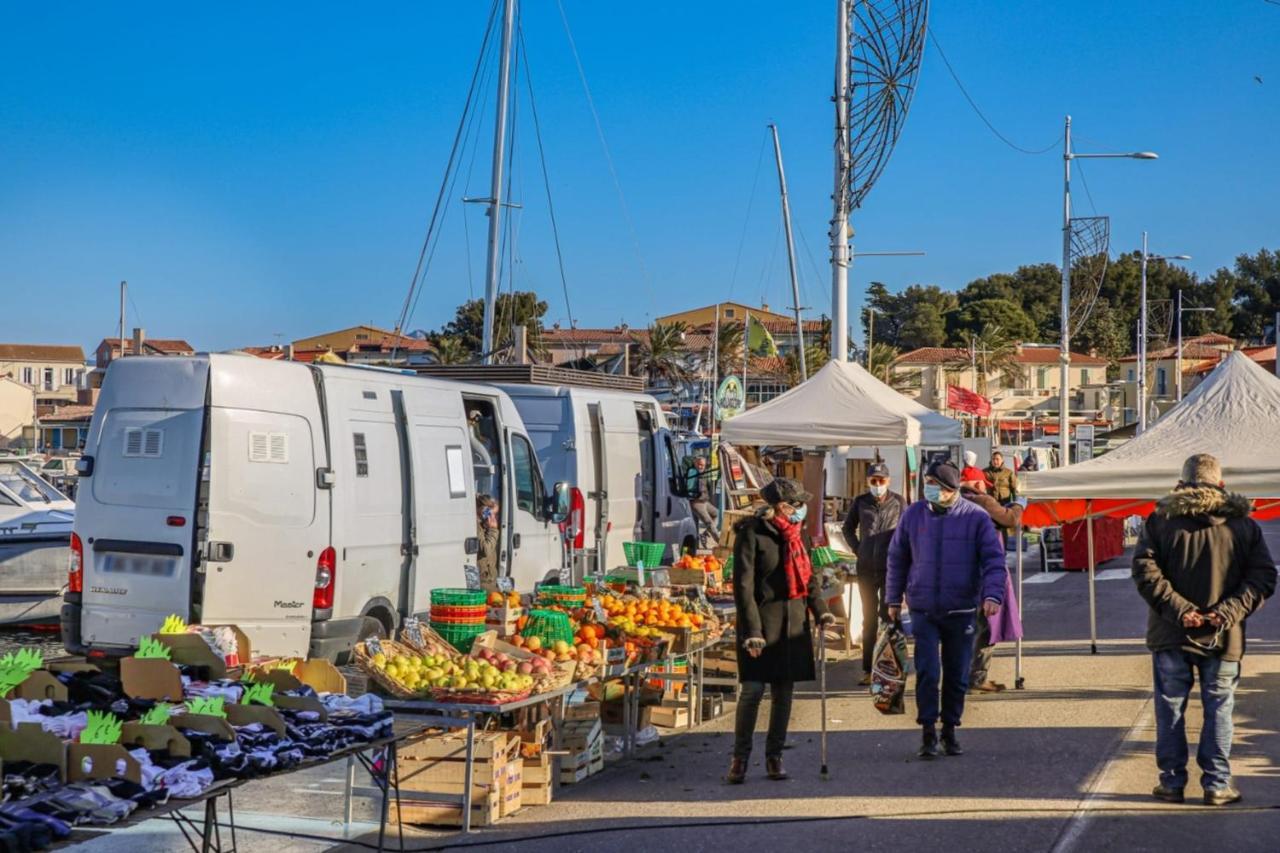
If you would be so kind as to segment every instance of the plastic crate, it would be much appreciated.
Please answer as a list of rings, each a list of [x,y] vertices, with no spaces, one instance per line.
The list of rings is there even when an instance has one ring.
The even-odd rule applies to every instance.
[[[822,568],[839,562],[839,557],[832,548],[823,546],[813,548],[810,552],[811,563],[814,568]]]
[[[471,607],[486,605],[487,593],[483,590],[473,590],[458,588],[442,588],[431,590],[430,599],[432,605]]]
[[[477,625],[462,625],[447,623],[440,623],[432,621],[431,626],[442,638],[460,652],[465,654],[469,652],[476,638],[485,631],[486,627],[483,622]]]
[[[623,542],[624,554],[630,567],[638,567],[642,561],[646,569],[662,565],[668,546],[662,543],[644,542]]]
[[[545,585],[538,588],[538,599],[541,604],[556,604],[569,607],[580,607],[585,604],[587,593],[585,587],[550,585]]]
[[[464,606],[432,604],[430,608],[430,621],[436,621],[459,624],[480,623],[484,622],[489,608],[485,605],[473,606]]]
[[[558,611],[535,609],[528,613],[529,620],[522,632],[523,637],[538,637],[544,644],[559,641],[573,643],[574,631],[568,614]]]

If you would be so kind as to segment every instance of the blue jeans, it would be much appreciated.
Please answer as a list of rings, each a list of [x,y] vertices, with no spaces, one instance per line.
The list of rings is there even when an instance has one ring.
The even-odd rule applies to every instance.
[[[915,644],[914,659],[916,675],[917,722],[923,726],[934,726],[939,718],[939,685],[941,681],[941,718],[944,725],[960,726],[968,686],[975,631],[975,612],[946,615],[939,617],[923,613],[912,613],[912,621]]]
[[[1178,650],[1166,650],[1153,653],[1154,695],[1157,729],[1156,756],[1162,786],[1183,789],[1187,783],[1188,747],[1185,730],[1185,712],[1192,687],[1198,672],[1204,719],[1197,754],[1197,763],[1202,771],[1201,786],[1206,791],[1222,789],[1229,785],[1231,777],[1229,761],[1232,743],[1234,694],[1240,678],[1240,663],[1224,661],[1217,657],[1196,655]]]

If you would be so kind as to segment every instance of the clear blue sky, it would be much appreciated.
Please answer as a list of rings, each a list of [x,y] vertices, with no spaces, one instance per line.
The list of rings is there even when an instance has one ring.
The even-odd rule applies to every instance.
[[[118,280],[131,284],[130,319],[158,337],[186,337],[202,350],[273,342],[362,322],[393,326],[416,259],[482,35],[489,3],[386,3],[369,12],[347,4],[10,4],[0,35],[0,340],[94,343],[116,328]],[[565,3],[635,229],[623,216],[554,2],[529,0],[524,25],[576,318],[581,325],[643,324],[656,315],[725,298],[790,304],[770,152],[757,170],[768,121],[779,123],[787,163],[805,294],[815,316],[829,307],[826,228],[829,216],[833,15],[831,2]],[[1279,241],[1280,7],[1260,1],[1058,2],[934,2],[931,25],[972,95],[1005,133],[1024,146],[1041,148],[1060,136],[1063,114],[1072,113],[1080,150],[1156,149],[1160,161],[1085,164],[1096,211],[1113,216],[1113,251],[1129,250],[1150,230],[1153,252],[1190,253],[1200,274]],[[855,222],[859,250],[924,249],[927,258],[859,260],[850,279],[854,310],[869,280],[960,287],[974,277],[1060,256],[1060,158],[1014,154],[979,124],[931,47],[901,144]],[[515,286],[538,289],[551,303],[548,320],[565,320],[526,97],[521,96],[516,194],[523,202]],[[482,283],[484,216],[470,206],[470,277],[459,184],[413,328],[436,328]],[[486,193],[489,130],[485,127],[466,193]],[[1091,208],[1077,180],[1078,211]]]

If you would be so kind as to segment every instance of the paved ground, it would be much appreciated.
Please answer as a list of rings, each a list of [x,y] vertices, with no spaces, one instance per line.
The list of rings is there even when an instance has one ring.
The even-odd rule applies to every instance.
[[[1275,850],[1280,832],[1280,607],[1267,607],[1251,624],[1251,645],[1238,698],[1235,772],[1247,803],[1227,809],[1155,804],[1148,795],[1155,778],[1148,656],[1141,642],[1146,610],[1121,572],[1119,579],[1098,581],[1099,654],[1089,655],[1087,585],[1078,573],[1026,586],[1025,690],[971,699],[962,733],[967,756],[927,763],[915,759],[917,733],[911,716],[883,717],[854,685],[860,666],[854,661],[831,664],[828,708],[830,781],[818,779],[819,703],[814,689],[801,691],[792,724],[794,747],[786,756],[793,781],[771,784],[756,759],[747,785],[729,788],[720,783],[730,745],[728,716],[690,734],[665,738],[633,761],[617,762],[584,785],[565,789],[553,806],[528,809],[500,826],[465,839],[450,833],[412,833],[405,847],[418,850],[479,846],[486,850],[567,851],[614,847],[631,851],[769,850],[787,846],[821,850],[854,847],[870,850],[1178,850],[1201,846],[1234,851]],[[341,772],[319,771],[251,786],[236,798],[240,825],[340,838]],[[80,847],[90,853],[172,851],[180,841],[164,823],[155,822]],[[280,852],[326,849],[328,844],[241,832],[243,850]],[[1012,648],[1000,651],[994,676],[1013,683]],[[329,849],[355,850],[372,839],[367,822],[356,827],[358,841]],[[1192,701],[1191,733],[1198,736],[1198,702]],[[1272,525],[1273,549],[1280,556],[1280,525]],[[357,817],[371,817],[371,803],[360,802]]]

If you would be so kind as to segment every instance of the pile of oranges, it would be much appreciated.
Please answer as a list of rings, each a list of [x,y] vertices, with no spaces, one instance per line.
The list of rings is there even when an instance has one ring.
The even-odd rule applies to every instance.
[[[686,554],[673,564],[673,568],[700,570],[708,573],[719,574],[723,569],[724,565],[715,555],[698,556],[690,554]]]
[[[703,618],[700,614],[687,612],[679,603],[666,600],[621,599],[611,595],[605,595],[599,600],[609,617],[609,624],[622,629],[625,633],[643,637],[655,634],[662,629],[687,628],[697,629],[702,627]]]

